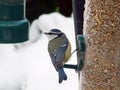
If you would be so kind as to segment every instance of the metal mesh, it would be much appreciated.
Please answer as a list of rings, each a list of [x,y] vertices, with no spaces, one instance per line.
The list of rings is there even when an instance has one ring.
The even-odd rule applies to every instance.
[[[81,75],[82,79],[81,86],[81,90],[120,90],[120,26],[119,28],[120,22],[120,0],[86,0],[85,11],[84,15],[85,19],[84,20],[84,32],[86,43],[86,51],[84,67]]]

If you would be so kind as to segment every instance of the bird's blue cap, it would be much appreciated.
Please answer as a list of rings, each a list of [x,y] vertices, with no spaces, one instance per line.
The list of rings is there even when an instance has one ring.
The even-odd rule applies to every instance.
[[[51,32],[56,32],[57,33],[62,32],[60,30],[56,29],[52,29]]]

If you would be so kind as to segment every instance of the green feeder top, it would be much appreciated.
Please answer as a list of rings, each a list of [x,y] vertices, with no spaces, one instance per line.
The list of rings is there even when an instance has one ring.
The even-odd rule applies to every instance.
[[[0,0],[0,3],[13,4],[22,4],[26,1],[24,0]]]
[[[18,43],[23,42],[27,40],[28,40],[28,35],[29,23],[27,19],[25,17],[25,0],[0,0],[0,11],[3,13],[0,13],[0,43]]]
[[[0,21],[4,20],[2,21],[7,20],[20,20],[25,18],[25,13],[24,10],[25,12],[25,7],[24,3],[20,3],[16,2],[17,0],[13,0],[14,1],[10,0],[4,0],[6,1],[2,0],[0,2],[0,11],[3,13],[0,13]],[[24,1],[22,0],[18,0],[19,1]]]

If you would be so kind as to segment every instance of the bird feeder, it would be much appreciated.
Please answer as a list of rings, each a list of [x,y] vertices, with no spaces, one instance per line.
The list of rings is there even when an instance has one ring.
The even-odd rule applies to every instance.
[[[29,23],[27,19],[25,17],[25,0],[0,0],[0,43],[18,43],[23,42],[28,40],[28,35]]]
[[[86,50],[85,57],[84,66],[80,74],[80,85],[79,90],[120,90],[120,0],[84,0],[86,1],[85,5],[84,22],[84,27],[83,31],[85,38],[86,46]]]

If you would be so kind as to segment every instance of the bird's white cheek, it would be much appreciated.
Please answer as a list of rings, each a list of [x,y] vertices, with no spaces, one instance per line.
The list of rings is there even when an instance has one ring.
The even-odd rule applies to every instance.
[[[51,40],[52,40],[58,36],[56,35],[48,35],[49,42]]]

